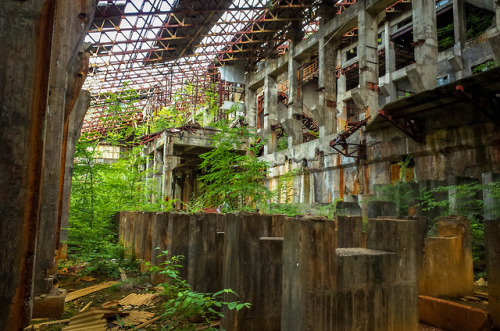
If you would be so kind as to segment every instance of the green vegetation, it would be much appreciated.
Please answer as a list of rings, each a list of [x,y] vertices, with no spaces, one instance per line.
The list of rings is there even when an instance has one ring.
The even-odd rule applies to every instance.
[[[454,25],[455,24],[451,23],[450,24],[444,27],[440,28],[437,29],[438,45],[438,50],[441,51],[445,50],[453,46],[455,42],[454,39]]]
[[[221,311],[224,307],[230,310],[240,310],[244,308],[250,308],[252,304],[238,301],[224,301],[230,296],[237,297],[236,293],[229,289],[225,289],[213,294],[201,293],[193,291],[190,285],[180,277],[178,269],[182,267],[181,263],[182,256],[176,256],[159,266],[150,266],[151,273],[157,273],[165,276],[166,282],[162,284],[164,290],[162,294],[165,298],[166,302],[164,306],[166,312],[161,316],[165,319],[166,325],[164,326],[166,330],[194,330],[197,324],[190,322],[195,319],[198,319],[208,326],[208,330],[216,330],[210,327],[211,323],[217,319],[224,317]],[[162,252],[165,257],[167,252]]]
[[[202,162],[200,168],[204,174],[200,178],[201,196],[194,201],[195,205],[207,207],[214,206],[223,206],[225,211],[246,210],[255,209],[257,204],[265,202],[269,196],[269,191],[263,181],[268,165],[264,162],[254,157],[265,142],[259,141],[255,130],[247,127],[230,128],[227,122],[218,122],[215,127],[220,130],[213,137],[211,141],[214,149],[201,155]],[[242,146],[246,146],[246,150],[242,151]]]
[[[472,6],[467,6],[466,14],[466,18],[467,40],[477,37],[481,34],[493,24],[494,13]]]
[[[490,60],[476,66],[472,67],[472,73],[475,74],[477,73],[486,71],[498,66],[499,65],[495,62],[497,61]]]

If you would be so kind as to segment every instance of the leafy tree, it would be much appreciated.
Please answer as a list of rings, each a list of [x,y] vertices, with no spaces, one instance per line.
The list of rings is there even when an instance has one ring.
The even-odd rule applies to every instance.
[[[247,127],[241,127],[231,128],[226,121],[216,124],[219,131],[212,137],[211,142],[214,149],[201,155],[202,162],[200,168],[204,174],[200,178],[202,193],[200,199],[205,206],[226,206],[226,210],[248,209],[255,208],[256,204],[263,202],[269,198],[269,191],[263,181],[268,165],[254,156],[263,145],[263,141],[259,141],[255,130]]]

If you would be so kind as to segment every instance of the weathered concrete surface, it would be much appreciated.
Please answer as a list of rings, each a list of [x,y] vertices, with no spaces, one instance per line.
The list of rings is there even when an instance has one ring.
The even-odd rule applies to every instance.
[[[393,305],[388,303],[389,308],[380,307],[380,309],[390,309],[387,318],[387,322],[390,330],[418,330],[418,324],[417,297],[418,295],[417,277],[418,235],[418,227],[417,222],[413,220],[377,219],[370,219],[368,222],[367,235],[367,248],[373,250],[378,250],[395,253],[395,259],[391,263],[391,267],[384,270],[391,270],[385,277],[390,277],[384,286],[392,286],[392,292],[387,292],[391,295],[394,295]],[[387,302],[383,298],[381,302]],[[390,310],[394,309],[391,315]]]
[[[44,136],[43,132],[47,101],[51,51],[56,5],[56,0],[43,1],[13,1],[3,2],[0,9],[0,43],[2,47],[2,60],[0,64],[0,138],[1,145],[0,162],[0,186],[2,190],[0,194],[0,260],[0,308],[0,330],[19,330],[28,324],[31,314],[33,269],[39,219],[43,164]],[[23,59],[21,66],[19,59]]]
[[[224,310],[223,328],[230,330],[356,330],[360,329],[379,330],[415,330],[417,325],[417,254],[419,226],[415,220],[378,219],[369,221],[368,234],[368,248],[337,248],[336,222],[322,217],[303,217],[289,218],[283,215],[263,215],[255,213],[216,214],[194,214],[123,212],[118,214],[120,240],[127,247],[132,247],[127,252],[140,258],[149,259],[157,265],[165,260],[154,253],[146,253],[157,246],[162,250],[168,249],[187,256],[187,281],[198,291],[216,292],[222,288],[230,288],[239,294],[238,298],[226,295],[225,301],[235,300],[252,303],[252,308],[238,311]],[[355,225],[356,240],[350,238],[351,245],[360,244],[361,218],[338,217]],[[341,233],[349,232],[349,225],[339,225]],[[224,277],[220,286],[220,274]]]
[[[226,222],[224,248],[223,287],[233,289],[239,296],[237,300],[252,303],[252,309],[245,309],[238,311],[224,309],[224,318],[222,322],[222,327],[227,330],[279,330],[279,323],[277,323],[276,307],[270,307],[272,302],[278,302],[280,292],[281,282],[279,260],[280,242],[261,242],[259,214],[254,213],[227,214]],[[233,295],[227,294],[224,301],[230,301],[235,299]],[[266,322],[271,321],[273,328],[267,328]],[[269,274],[265,273],[266,265],[271,269]],[[265,289],[270,289],[271,293],[266,293]],[[269,253],[275,256],[264,256]],[[279,246],[273,247],[273,243]],[[274,283],[270,284],[271,279]]]
[[[495,327],[500,328],[500,240],[499,242],[500,234],[500,219],[492,220],[485,221],[485,237],[486,247],[487,269],[488,289],[489,313]]]
[[[335,222],[324,218],[297,217],[286,220],[284,231],[283,258],[283,280],[282,319],[281,324],[282,330],[331,330],[328,316],[331,316],[333,307],[330,303],[335,293],[337,267],[335,261],[336,238],[335,233]]]
[[[396,203],[391,201],[368,201],[367,204],[368,214],[368,218],[373,218],[382,217],[386,216],[393,217],[397,216]]]
[[[69,219],[70,199],[72,179],[73,173],[74,159],[76,143],[79,139],[84,117],[90,106],[90,95],[89,91],[81,90],[77,102],[70,116],[69,122],[67,147],[65,168],[64,175],[64,182],[63,203],[61,215],[61,236],[60,234],[61,248],[59,254],[59,258],[64,259],[66,258],[67,246],[68,235]]]
[[[64,306],[66,295],[66,290],[58,288],[54,288],[47,294],[43,294],[35,297],[34,299],[32,317],[35,318],[44,318],[61,319],[63,315],[64,311]]]
[[[333,312],[331,317],[332,321],[328,330],[410,330],[412,329],[404,320],[407,307],[406,300],[411,300],[412,288],[397,280],[392,271],[398,261],[396,254],[392,252],[380,251],[361,248],[340,248],[336,250],[337,256],[337,289],[331,305]],[[406,325],[407,329],[400,329],[397,327]]]
[[[55,253],[59,245],[59,233],[64,189],[64,175],[66,164],[67,135],[69,128],[68,121],[82,84],[87,74],[89,56],[82,53],[78,56],[80,46],[93,18],[95,9],[95,0],[81,0],[80,1],[62,2],[57,3],[55,26],[55,33],[52,45],[52,51],[50,67],[48,106],[45,119],[46,123],[45,130],[44,169],[39,231],[38,238],[39,242],[44,244],[37,245],[34,285],[35,294],[47,294],[51,290],[56,273],[55,262]],[[67,110],[67,105],[72,108]],[[72,99],[69,103],[67,99]]]
[[[217,269],[218,262],[217,241],[217,214],[195,214],[190,218],[189,231],[188,268],[187,272],[188,274],[187,280],[194,290],[198,292],[209,293],[214,293],[218,291],[222,288],[222,275]]]
[[[419,317],[422,322],[447,330],[460,331],[480,331],[488,329],[488,317],[485,311],[456,303],[432,297],[419,295],[418,300],[418,305]]]
[[[438,225],[439,237],[434,237],[426,238],[424,251],[423,266],[423,272],[419,281],[419,294],[437,297],[441,295],[452,296],[460,296],[472,294],[474,290],[473,269],[472,250],[470,238],[470,221],[465,218],[457,216],[443,217],[438,220]]]
[[[362,216],[336,216],[337,232],[337,248],[359,248],[363,246],[362,221]]]

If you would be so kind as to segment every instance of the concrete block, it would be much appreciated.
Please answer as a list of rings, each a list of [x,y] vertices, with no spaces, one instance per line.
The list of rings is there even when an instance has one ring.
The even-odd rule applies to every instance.
[[[500,219],[485,221],[485,231],[486,253],[487,270],[488,288],[489,310],[494,326],[500,329],[500,240],[499,242],[500,234]]]
[[[354,216],[362,216],[362,210],[358,202],[349,202],[339,201],[336,206],[336,209],[337,215]]]
[[[170,259],[175,256],[183,256],[181,263],[182,267],[179,271],[180,278],[187,280],[188,275],[189,255],[189,228],[191,215],[184,213],[170,213],[168,225],[167,244],[167,259]]]
[[[223,309],[224,317],[222,321],[222,327],[227,330],[267,330],[266,323],[269,318],[276,319],[267,315],[270,311],[263,310],[266,300],[266,292],[261,290],[269,285],[263,262],[264,257],[261,253],[260,231],[261,227],[259,220],[260,215],[256,213],[236,213],[226,215],[226,225],[224,245],[223,287],[231,289],[239,295],[238,299],[229,294],[223,298],[227,301],[236,300],[252,303],[252,309],[243,309],[238,311]],[[272,278],[276,280],[276,272],[272,272]]]
[[[472,251],[470,239],[470,234],[469,221],[463,217],[455,216],[450,217],[443,217],[438,220],[438,227],[439,237],[434,237],[426,238],[425,243],[423,262],[423,271],[419,280],[419,293],[423,295],[433,296],[437,297],[442,295],[451,296],[461,296],[473,293],[474,289]]]
[[[396,206],[396,202],[386,201],[368,201],[367,205],[368,211],[368,218],[376,218],[380,216],[397,216]]]
[[[33,307],[32,318],[44,318],[59,319],[63,316],[64,310],[64,306],[66,295],[66,290],[57,288],[53,288],[48,295],[35,296],[33,303]]]
[[[337,228],[337,248],[354,248],[363,246],[362,223],[362,216],[336,216]]]
[[[335,222],[324,218],[302,217],[290,218],[285,222],[284,231],[283,256],[283,279],[282,318],[281,325],[283,330],[330,330],[331,326],[332,310],[336,307],[331,304],[335,294],[334,290],[336,286],[336,273],[335,250],[336,246],[335,227]]]
[[[222,289],[222,274],[217,271],[217,245],[216,240],[217,233],[216,229],[217,225],[217,214],[203,214],[199,213],[191,215],[189,227],[189,241],[188,264],[188,282],[194,291],[206,293],[214,293]]]
[[[406,281],[417,281],[417,265],[416,265],[418,245],[417,222],[413,220],[379,219],[369,219],[367,230],[367,248],[372,249],[398,253],[399,262],[396,268],[392,270],[398,279]]]
[[[446,330],[461,331],[480,331],[488,329],[488,316],[483,310],[432,297],[419,295],[418,300],[418,308],[420,321]]]

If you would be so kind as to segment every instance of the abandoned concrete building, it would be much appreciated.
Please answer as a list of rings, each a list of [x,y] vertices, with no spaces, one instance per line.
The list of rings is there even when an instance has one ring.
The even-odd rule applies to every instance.
[[[213,293],[225,288],[233,289],[251,309],[223,310],[222,329],[232,330],[419,330],[419,321],[446,330],[500,330],[500,200],[490,192],[500,180],[500,3],[492,0],[79,0],[5,1],[0,8],[0,142],[0,330],[23,330],[33,318],[61,318],[67,291],[57,287],[57,263],[66,255],[75,149],[81,133],[99,141],[99,164],[113,164],[127,149],[102,139],[113,130],[143,125],[148,130],[137,139],[144,160],[137,168],[148,177],[149,199],[164,204],[171,201],[176,212],[120,210],[116,215],[117,237],[126,254],[157,265],[165,261],[154,248],[185,257],[181,274],[196,291]],[[252,156],[268,164],[263,183],[272,192],[288,182],[287,196],[274,197],[274,204],[295,204],[303,216],[290,217],[273,212],[188,213],[188,201],[200,194],[200,155],[213,150],[214,122],[227,120],[231,127],[254,128],[263,146]],[[480,200],[485,273],[487,277],[486,309],[472,308],[447,299],[475,295],[470,219],[458,215],[463,198],[454,193],[462,183],[482,185],[471,199]],[[384,188],[402,182],[414,192],[445,187],[433,195],[446,202],[449,210],[425,208],[415,195],[406,207],[397,201],[405,192],[383,198]],[[185,119],[179,125],[152,130],[149,121],[168,108]],[[318,215],[318,210],[335,206],[334,219]],[[239,147],[242,155],[250,142]],[[433,233],[427,233],[436,218]]]

